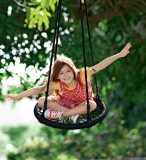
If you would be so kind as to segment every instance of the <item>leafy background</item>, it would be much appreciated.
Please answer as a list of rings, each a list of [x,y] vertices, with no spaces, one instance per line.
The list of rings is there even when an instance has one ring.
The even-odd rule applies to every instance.
[[[142,157],[146,156],[144,151],[145,147],[146,120],[145,116],[146,108],[145,100],[146,90],[146,68],[145,64],[146,56],[145,52],[146,48],[146,0],[108,0],[110,1],[100,0],[92,1],[86,0],[89,18],[93,50],[95,63],[97,63],[121,50],[127,42],[131,42],[132,47],[128,56],[115,62],[104,70],[96,74],[101,98],[103,99],[107,106],[108,114],[106,118],[101,124],[90,129],[80,130],[77,132],[65,130],[58,130],[42,126],[39,127],[39,131],[35,134],[31,134],[32,126],[26,126],[11,127],[6,126],[2,127],[2,134],[7,137],[5,143],[8,141],[17,149],[8,153],[9,159],[26,159],[30,156],[33,160],[38,158],[43,160],[54,157],[54,159],[86,159],[109,158],[118,157],[116,158],[129,157]],[[15,65],[16,58],[20,57],[20,63],[25,64],[26,69],[31,65],[37,70],[42,71],[48,64],[48,60],[52,51],[47,49],[47,45],[52,45],[54,32],[58,0],[54,0],[22,1],[0,0],[0,36],[1,34],[0,44],[0,101],[4,103],[3,90],[3,81],[11,77],[15,77],[17,73],[10,71],[9,67],[11,63]],[[64,55],[72,58],[78,68],[83,67],[82,48],[82,40],[80,18],[79,1],[75,1],[63,0],[62,4],[58,51],[58,55],[64,54]],[[45,78],[45,73],[32,82],[31,79],[31,74],[26,73],[26,78],[20,77],[20,86],[8,86],[7,93],[17,93],[42,83],[41,78]],[[86,65],[91,66],[91,58],[86,23],[84,23],[85,34],[86,54],[88,60]],[[20,134],[21,140],[15,138],[16,134]],[[25,142],[26,138],[30,139],[29,143]]]

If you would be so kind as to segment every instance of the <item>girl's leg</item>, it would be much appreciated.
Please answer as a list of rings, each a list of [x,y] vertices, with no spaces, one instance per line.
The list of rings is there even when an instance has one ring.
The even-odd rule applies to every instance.
[[[59,104],[55,102],[54,101],[51,97],[48,97],[47,109],[50,109],[56,111],[63,111],[63,117],[72,116],[76,114],[83,114],[87,113],[87,102],[76,107],[72,109],[67,108],[63,106],[62,106]],[[93,111],[96,107],[96,103],[93,101],[89,101],[90,107],[90,112]],[[39,97],[38,103],[40,107],[43,107],[44,103],[45,97],[41,97],[40,99]]]
[[[70,109],[63,106],[55,102],[54,101],[52,97],[51,96],[47,98],[47,109],[50,109],[56,111],[63,111],[64,112],[70,110]],[[42,107],[44,106],[45,97],[40,97],[38,101],[39,106]]]
[[[81,105],[78,106],[72,109],[67,110],[63,112],[63,117],[71,116],[77,114],[83,114],[87,113],[87,101],[85,104]],[[90,107],[90,112],[94,110],[96,107],[96,103],[93,101],[89,101]]]

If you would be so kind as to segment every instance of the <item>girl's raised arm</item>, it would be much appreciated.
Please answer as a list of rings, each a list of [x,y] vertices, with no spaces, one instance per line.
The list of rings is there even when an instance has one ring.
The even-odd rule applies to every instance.
[[[16,100],[21,99],[21,98],[30,96],[34,95],[38,95],[38,94],[46,92],[46,88],[47,89],[46,85],[42,85],[44,86],[40,86],[32,88],[18,94],[16,94],[4,95],[5,98],[10,101],[11,100]],[[49,86],[49,91],[53,90],[53,87],[51,83]]]
[[[127,44],[120,53],[114,55],[106,59],[94,66],[92,66],[90,71],[91,75],[105,68],[115,61],[116,60],[122,57],[125,57],[129,52],[130,47],[131,49],[131,45],[132,44],[128,43]]]

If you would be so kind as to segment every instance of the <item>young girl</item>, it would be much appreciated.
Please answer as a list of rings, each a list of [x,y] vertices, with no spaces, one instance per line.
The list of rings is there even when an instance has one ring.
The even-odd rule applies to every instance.
[[[86,91],[85,82],[85,76],[84,69],[79,69],[81,70],[76,69],[76,68],[73,62],[68,58],[59,58],[54,63],[51,75],[49,86],[49,93],[51,93],[47,100],[47,109],[44,114],[45,118],[52,119],[58,119],[63,117],[70,116],[73,122],[77,123],[79,116],[79,115],[87,113]],[[125,57],[129,52],[131,45],[132,44],[128,43],[121,52],[104,60],[96,65],[89,68],[87,68],[87,69],[88,91],[89,95],[90,112],[94,110],[96,108],[96,104],[93,100],[93,94],[90,85],[90,79],[91,75],[103,69],[109,65],[116,60],[122,57]],[[13,95],[5,95],[5,98],[9,100],[17,100],[21,98],[46,92],[47,86],[47,84],[42,86],[32,88],[25,91],[21,93]],[[39,106],[43,108],[45,97],[41,97],[38,101]]]

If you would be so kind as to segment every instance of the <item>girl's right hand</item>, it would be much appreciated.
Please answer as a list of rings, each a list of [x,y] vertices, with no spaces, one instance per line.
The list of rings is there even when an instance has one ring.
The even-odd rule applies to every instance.
[[[13,100],[18,100],[19,99],[17,94],[12,94],[14,95],[11,94],[9,95],[4,95],[4,96],[8,101]]]

